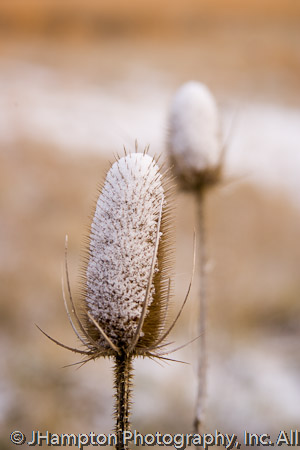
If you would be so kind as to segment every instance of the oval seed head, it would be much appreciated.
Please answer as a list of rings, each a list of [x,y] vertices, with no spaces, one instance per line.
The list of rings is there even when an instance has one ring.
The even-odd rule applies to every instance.
[[[197,190],[214,183],[219,180],[221,165],[221,154],[222,148],[220,140],[220,126],[217,108],[215,101],[211,93],[205,85],[194,81],[190,81],[180,87],[176,93],[171,104],[169,119],[168,149],[171,162],[174,168],[174,172],[181,185],[184,190]]]
[[[143,153],[132,153],[116,161],[109,170],[96,206],[90,233],[88,258],[84,275],[85,283],[83,290],[85,306],[85,321],[88,334],[105,349],[110,347],[95,325],[88,316],[88,313],[97,322],[108,337],[118,348],[129,349],[136,334],[144,303],[156,244],[159,238],[158,252],[156,256],[144,323],[139,338],[135,347],[141,349],[153,346],[162,329],[168,281],[168,268],[166,264],[169,258],[165,243],[168,232],[164,224],[168,208],[163,186],[163,178],[156,163],[152,157]]]

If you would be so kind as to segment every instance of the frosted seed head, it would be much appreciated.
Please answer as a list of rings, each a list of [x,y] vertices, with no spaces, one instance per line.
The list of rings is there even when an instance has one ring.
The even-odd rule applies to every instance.
[[[175,95],[171,104],[169,119],[168,149],[171,162],[174,167],[174,171],[180,182],[183,189],[192,190],[204,187],[209,184],[216,182],[220,174],[221,155],[220,126],[217,108],[215,101],[211,93],[205,85],[194,81],[190,81],[179,88]]]
[[[158,218],[163,200],[163,216],[166,209],[166,202],[161,175],[158,166],[152,157],[143,153],[132,153],[116,161],[109,170],[100,195],[97,201],[89,238],[88,260],[85,271],[85,286],[83,286],[85,309],[96,321],[116,346],[126,348],[130,345],[134,337],[142,311],[156,242]],[[161,255],[165,250],[163,225],[159,231],[159,247],[148,304],[148,309],[138,346],[152,344],[151,340],[156,337],[161,325],[157,319],[157,310],[161,308],[160,298],[162,287],[167,281],[162,273]],[[86,317],[86,326],[90,334],[105,348],[107,344],[88,317]]]

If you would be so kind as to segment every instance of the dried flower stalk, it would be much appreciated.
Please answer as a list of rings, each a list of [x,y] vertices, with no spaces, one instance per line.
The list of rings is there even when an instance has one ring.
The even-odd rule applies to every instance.
[[[175,95],[171,105],[169,121],[168,149],[170,161],[175,175],[182,190],[192,192],[195,198],[197,213],[197,250],[198,260],[197,265],[199,277],[199,314],[198,327],[199,337],[197,374],[198,378],[198,390],[196,398],[194,429],[196,433],[200,433],[204,422],[205,409],[206,375],[207,356],[205,327],[206,323],[207,295],[206,267],[207,263],[205,225],[205,197],[207,190],[218,183],[221,178],[224,153],[220,140],[220,126],[217,108],[214,98],[206,86],[200,83],[192,81],[181,86]]]
[[[115,410],[117,441],[117,450],[125,450],[122,434],[130,428],[130,405],[132,370],[132,359],[137,356],[166,359],[167,350],[165,340],[174,326],[180,315],[189,294],[191,283],[182,307],[170,327],[166,327],[166,318],[171,289],[170,272],[173,258],[170,189],[168,176],[162,175],[155,160],[144,151],[143,153],[131,153],[117,160],[110,168],[96,204],[92,221],[85,261],[82,272],[81,295],[79,307],[75,307],[71,292],[67,264],[67,240],[66,244],[66,279],[69,296],[68,302],[63,291],[64,300],[69,320],[78,338],[86,349],[81,350],[64,345],[43,332],[50,339],[59,345],[85,357],[80,365],[102,356],[112,357],[115,362]]]

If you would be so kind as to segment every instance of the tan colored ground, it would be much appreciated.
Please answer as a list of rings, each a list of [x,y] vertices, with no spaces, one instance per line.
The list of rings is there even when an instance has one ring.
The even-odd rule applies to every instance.
[[[135,29],[149,31],[148,27],[155,28],[163,32],[164,27],[172,29],[195,26],[198,20],[216,21],[224,23],[237,20],[247,20],[258,23],[275,21],[281,23],[287,21],[294,23],[300,17],[300,8],[298,2],[291,0],[229,0],[225,2],[221,0],[190,0],[183,2],[179,0],[169,0],[162,2],[155,0],[148,2],[116,0],[112,2],[107,0],[99,2],[94,0],[82,1],[81,0],[60,2],[59,0],[27,0],[26,2],[18,0],[3,0],[0,6],[2,29],[19,27],[28,31],[35,29],[39,31],[48,26],[50,31],[52,26],[66,32],[71,26],[90,29],[96,31],[107,21],[109,27],[109,19],[115,27],[110,29],[110,33],[121,32],[125,29],[116,29],[121,25],[130,31]],[[108,27],[104,30],[109,31]]]

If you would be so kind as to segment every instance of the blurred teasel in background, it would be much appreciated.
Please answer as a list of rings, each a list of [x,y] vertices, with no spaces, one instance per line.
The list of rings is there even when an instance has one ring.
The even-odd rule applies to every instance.
[[[217,106],[213,96],[209,90],[204,84],[194,81],[190,81],[181,86],[175,94],[172,100],[169,116],[169,129],[167,145],[170,160],[175,174],[181,189],[191,191],[201,191],[218,182],[221,176],[223,157],[224,152],[222,148],[220,123]]]
[[[180,87],[172,99],[169,115],[167,145],[167,149],[171,166],[179,186],[181,190],[190,192],[194,195],[197,209],[197,264],[199,276],[199,308],[198,331],[199,337],[198,360],[198,390],[196,400],[194,427],[195,432],[201,432],[204,421],[206,386],[206,369],[207,361],[206,338],[205,334],[207,301],[206,272],[207,263],[205,225],[205,195],[208,189],[215,186],[221,181],[224,155],[224,148],[221,142],[221,135],[220,122],[217,105],[213,96],[209,90],[204,84],[194,81],[189,81]]]

